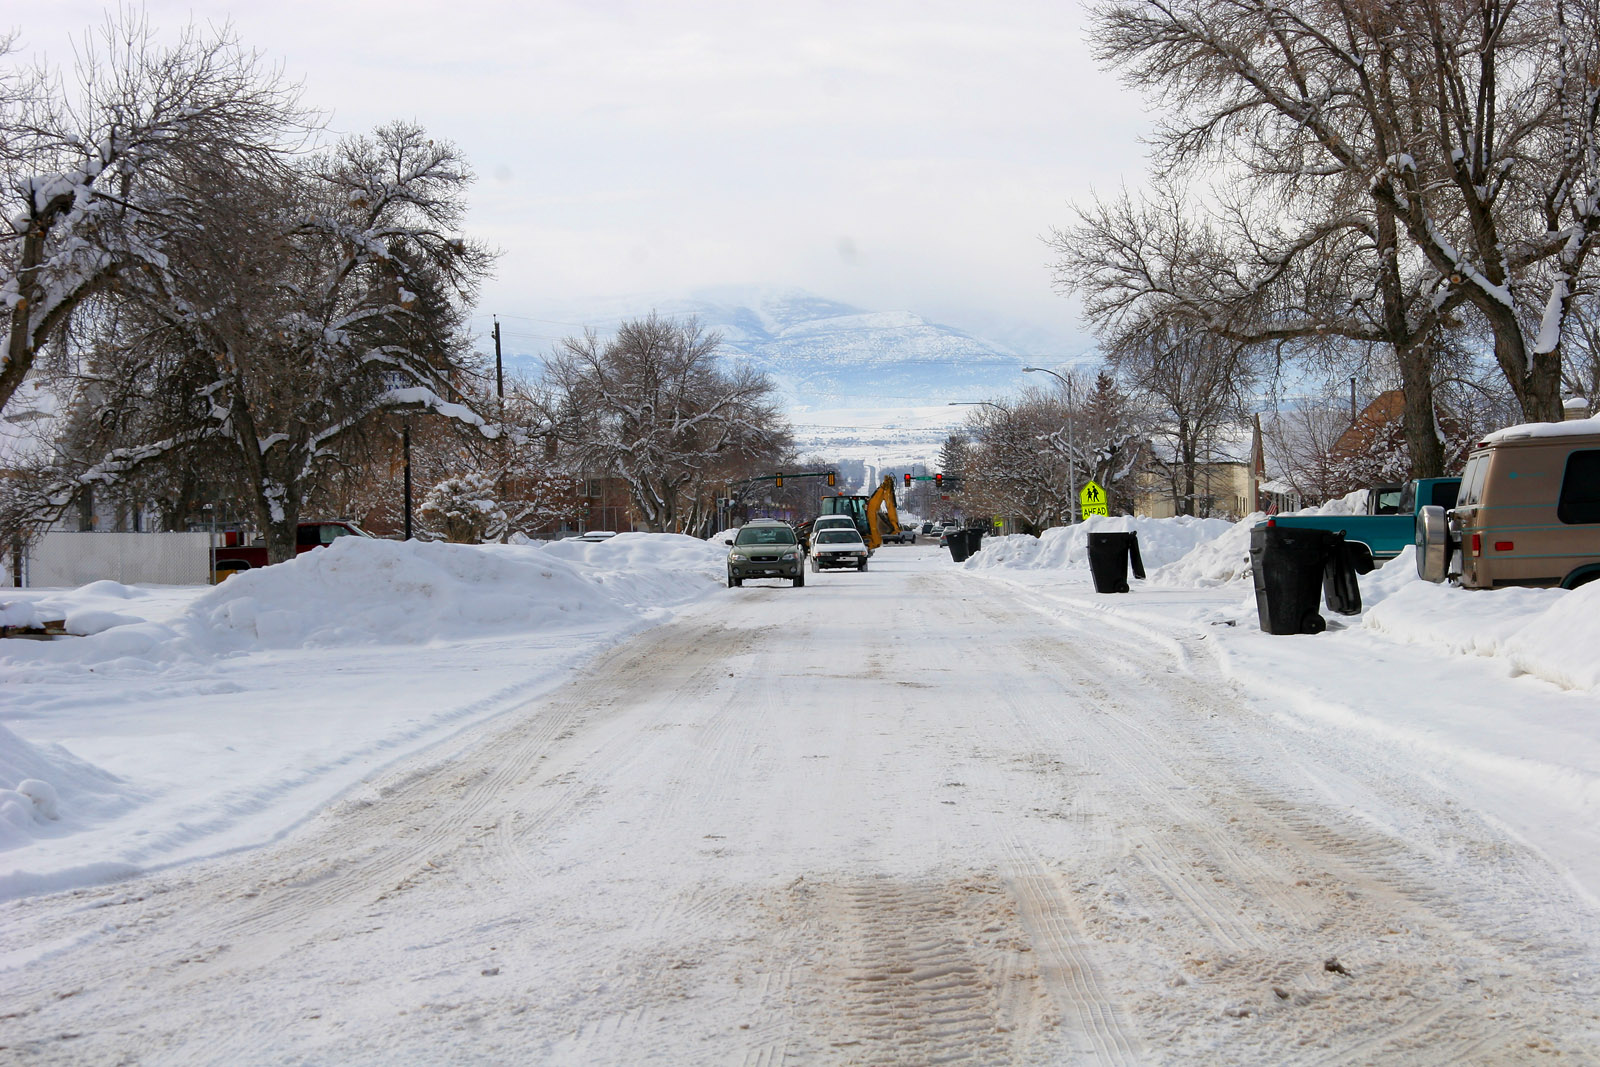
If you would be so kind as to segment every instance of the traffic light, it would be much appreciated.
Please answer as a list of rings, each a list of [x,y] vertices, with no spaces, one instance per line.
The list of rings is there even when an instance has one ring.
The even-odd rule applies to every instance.
[[[830,471],[827,475],[826,484],[830,487],[835,486],[836,477],[835,473]]]
[[[942,480],[943,476],[942,473],[935,473],[934,478],[937,488],[942,489]]]
[[[776,487],[781,488],[783,484],[783,477],[782,473],[778,473],[775,480],[776,484]]]
[[[904,482],[904,487],[908,489],[911,488],[912,482],[912,475],[908,473],[903,474]]]

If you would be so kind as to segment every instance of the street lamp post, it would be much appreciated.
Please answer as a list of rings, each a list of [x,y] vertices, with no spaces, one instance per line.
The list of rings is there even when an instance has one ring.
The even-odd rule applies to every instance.
[[[1067,416],[1069,483],[1069,508],[1073,523],[1080,521],[1078,495],[1075,470],[1075,447],[1073,427],[1073,384],[1071,378],[1048,368],[1036,367],[1022,367],[1023,372],[1040,372],[1049,374],[1065,384],[1067,393]]]

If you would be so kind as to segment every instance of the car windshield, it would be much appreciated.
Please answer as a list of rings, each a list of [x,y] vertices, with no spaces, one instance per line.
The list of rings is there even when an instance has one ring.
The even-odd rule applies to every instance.
[[[861,540],[858,534],[852,530],[837,529],[839,530],[824,530],[818,536],[818,543],[823,544],[860,544]]]
[[[789,527],[745,527],[737,534],[736,545],[782,545],[795,543],[795,535]]]

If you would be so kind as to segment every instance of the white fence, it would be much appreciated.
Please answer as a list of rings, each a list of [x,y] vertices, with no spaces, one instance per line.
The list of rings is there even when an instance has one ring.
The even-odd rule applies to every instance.
[[[43,535],[24,552],[24,583],[31,587],[72,587],[107,579],[126,584],[140,583],[182,585],[201,585],[210,582],[210,534],[202,532],[130,533],[88,532],[53,532]],[[12,585],[11,569],[7,565],[2,584]]]

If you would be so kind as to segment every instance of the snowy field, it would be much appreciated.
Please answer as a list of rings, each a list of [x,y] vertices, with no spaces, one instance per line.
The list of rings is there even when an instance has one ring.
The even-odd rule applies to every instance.
[[[1077,529],[990,540],[963,566],[930,545],[881,549],[870,571],[724,587],[721,544],[634,533],[599,543],[472,547],[349,540],[206,591],[118,587],[28,591],[5,608],[7,622],[61,620],[79,637],[0,643],[0,973],[21,1006],[0,1021],[0,1047],[25,1050],[34,1062],[434,1062],[454,1056],[579,1064],[656,1062],[1331,1063],[1593,1062],[1600,1021],[1600,582],[1580,590],[1465,591],[1418,582],[1409,553],[1360,580],[1366,610],[1312,637],[1260,633],[1247,568],[1248,523],[1095,519]],[[1093,593],[1084,552],[1088,532],[1136,528],[1149,577],[1121,596]]]

